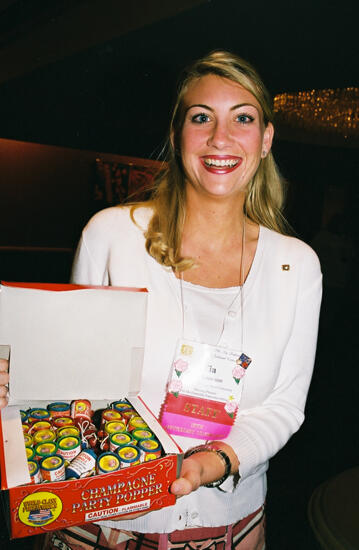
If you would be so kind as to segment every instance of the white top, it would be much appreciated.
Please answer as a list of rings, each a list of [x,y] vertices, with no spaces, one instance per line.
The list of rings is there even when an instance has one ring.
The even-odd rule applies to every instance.
[[[231,326],[237,331],[237,339],[240,340],[241,332],[240,321],[240,305],[241,291],[240,287],[216,288],[210,288],[196,285],[186,281],[182,281],[183,311],[183,337],[189,339],[208,344],[215,345],[220,345],[221,338],[224,332]],[[237,347],[238,351],[244,351],[239,349],[238,343]]]
[[[135,520],[107,521],[105,525],[143,532],[166,532],[198,526],[219,526],[235,522],[253,512],[263,504],[266,494],[266,473],[269,458],[277,452],[300,426],[304,419],[304,408],[314,362],[321,295],[321,274],[318,258],[310,247],[298,240],[261,227],[255,257],[243,288],[244,322],[244,352],[253,359],[245,377],[239,412],[235,424],[226,440],[234,449],[240,461],[239,472],[242,478],[234,491],[231,476],[222,486],[227,492],[201,487],[190,495],[178,499],[175,506],[152,512]],[[97,213],[85,228],[77,251],[72,278],[74,283],[85,284],[147,287],[149,291],[145,353],[141,395],[157,416],[165,396],[165,390],[177,340],[182,334],[182,318],[180,284],[171,269],[161,266],[145,250],[143,233],[151,216],[150,208],[139,208],[135,214],[137,226],[131,220],[128,207],[113,207]],[[199,286],[198,293],[208,293],[208,319],[215,314],[214,330],[205,328],[203,337],[217,332],[224,319],[224,328],[219,345],[238,348],[240,329],[240,300],[236,300],[227,313],[218,320],[217,298],[231,294],[232,289],[205,290]],[[191,292],[186,284],[184,292],[186,337],[198,330]],[[176,437],[177,442],[184,450],[203,442],[190,438]]]

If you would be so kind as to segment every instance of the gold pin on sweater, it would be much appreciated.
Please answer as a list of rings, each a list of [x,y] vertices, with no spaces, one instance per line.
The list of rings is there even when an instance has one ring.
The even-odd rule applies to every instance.
[[[282,266],[282,270],[285,271],[289,271],[290,269],[290,265],[288,264],[283,264]]]

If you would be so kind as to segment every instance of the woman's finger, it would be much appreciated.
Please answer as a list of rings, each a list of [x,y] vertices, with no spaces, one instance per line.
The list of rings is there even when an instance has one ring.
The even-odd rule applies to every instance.
[[[4,359],[0,358],[0,372],[8,372],[8,361]]]
[[[0,409],[5,408],[3,407],[7,406],[8,402],[8,398],[6,397],[0,397]]]
[[[173,482],[171,486],[171,493],[178,497],[183,496],[189,494],[200,486],[201,482],[201,468],[198,461],[188,458],[183,461],[180,477]]]
[[[8,365],[8,361],[4,359],[0,359],[0,409],[6,406],[8,402],[7,394],[8,392],[7,384],[9,383]]]
[[[193,484],[186,478],[177,478],[172,484],[170,489],[171,493],[178,497],[184,496],[189,494],[194,490],[193,488]]]
[[[1,409],[7,406],[8,402],[8,390],[6,386],[2,385],[0,385],[0,409]]]
[[[8,365],[9,365],[8,361],[4,359],[0,359],[0,396],[3,397],[6,393],[7,389],[4,390],[6,390],[4,395],[3,396],[3,392],[1,392],[1,386],[3,386],[9,383]]]
[[[0,387],[5,385],[9,383],[9,374],[6,372],[0,372]]]

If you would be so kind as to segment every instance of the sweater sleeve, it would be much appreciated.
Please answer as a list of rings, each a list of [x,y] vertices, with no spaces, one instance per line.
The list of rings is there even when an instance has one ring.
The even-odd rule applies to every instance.
[[[147,208],[143,208],[136,211],[136,223],[132,221],[129,208],[119,206],[108,208],[98,212],[90,220],[83,231],[74,259],[71,277],[71,281],[76,284],[112,286],[115,275],[118,286],[144,286],[137,279],[141,264],[144,245],[143,230],[138,226],[142,223],[144,228],[152,211]]]
[[[240,463],[239,472],[242,478],[248,477],[252,474],[281,449],[292,435],[299,429],[304,419],[304,408],[314,365],[322,289],[322,279],[319,262],[314,252],[310,251],[305,261],[301,266],[301,272],[296,299],[295,315],[290,335],[283,353],[276,382],[267,397],[260,405],[241,411],[234,427],[226,440],[234,449],[237,454]],[[234,485],[230,479],[223,486],[223,490],[232,490]]]
[[[71,276],[71,282],[75,284],[92,285],[101,285],[105,286],[109,285],[108,267],[108,260],[110,249],[109,237],[113,231],[114,209],[109,208],[96,214],[87,224],[83,231],[75,254]]]
[[[70,281],[74,284],[93,285],[107,285],[106,277],[102,277],[99,269],[90,253],[89,249],[86,242],[86,237],[83,233],[79,242],[74,259]]]

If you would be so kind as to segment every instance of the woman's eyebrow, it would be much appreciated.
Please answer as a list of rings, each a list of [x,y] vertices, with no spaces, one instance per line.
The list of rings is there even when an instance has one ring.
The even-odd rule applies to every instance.
[[[187,112],[192,108],[201,108],[214,112],[215,109],[207,105],[203,104],[192,104],[186,108],[185,112]],[[239,108],[246,106],[252,107],[256,109],[258,112],[258,107],[255,105],[251,103],[245,102],[246,103],[237,104],[231,107],[229,111],[233,111]]]
[[[258,112],[258,107],[255,105],[251,103],[245,102],[247,103],[243,103],[235,105],[229,109],[232,111],[242,107],[252,107],[256,109]]]
[[[186,108],[185,112],[187,112],[192,108],[197,107],[202,108],[208,110],[212,112],[214,111],[214,109],[204,104],[192,104]]]

